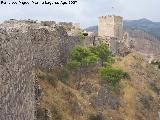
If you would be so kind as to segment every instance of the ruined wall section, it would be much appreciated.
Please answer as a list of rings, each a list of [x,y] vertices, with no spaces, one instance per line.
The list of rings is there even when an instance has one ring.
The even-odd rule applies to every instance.
[[[119,52],[123,50],[121,50],[123,45],[121,45],[123,40],[123,18],[120,16],[101,16],[100,18],[99,16],[98,31],[98,36],[97,40],[100,41],[104,42],[109,44],[110,50],[111,50],[113,54],[117,54],[117,55],[121,53]]]
[[[68,37],[66,32],[62,27],[56,26],[54,28],[50,29],[44,27],[36,28],[31,28],[29,29],[29,33],[31,37],[32,44],[34,53],[33,60],[35,64],[33,65],[36,67],[40,67],[50,69],[52,69],[54,66],[61,65],[66,62],[67,56],[67,51]]]
[[[7,30],[1,26],[0,31],[0,119],[3,120],[33,120],[34,118],[34,77],[32,73],[33,56],[32,45],[31,40],[26,32],[21,30],[17,31],[16,29],[11,29]]]
[[[119,16],[101,16],[100,18],[99,16],[98,31],[98,36],[105,37],[113,37],[121,39],[122,38],[123,24],[123,18]]]
[[[119,16],[114,16],[114,37],[120,39],[121,40],[123,36],[123,18]]]
[[[101,16],[100,18],[99,16],[98,30],[98,36],[114,36],[114,22],[113,18],[105,16]]]
[[[95,37],[95,44],[98,44],[103,43],[108,44],[110,50],[113,54],[117,54],[118,53],[119,43],[116,38],[110,37]]]
[[[35,104],[35,93],[34,89],[35,83],[35,76],[33,72],[32,72],[34,67],[39,67],[49,69],[51,69],[58,65],[58,66],[63,64],[66,62],[69,51],[80,39],[75,37],[76,36],[69,37],[66,32],[62,26],[54,25],[51,27],[44,25],[44,26],[40,23],[13,20],[11,21],[7,21],[0,25],[0,120],[34,120]]]
[[[32,40],[31,40],[33,45],[34,55],[33,59],[35,64],[33,65],[36,67],[40,67],[48,69],[53,69],[55,65],[56,66],[60,66],[65,64],[68,58],[69,53],[72,48],[76,45],[80,43],[80,41],[79,37],[75,36],[68,36],[67,33],[62,26],[55,26],[55,27],[49,30],[47,29],[49,28],[39,28],[33,29],[33,28],[28,31],[31,33],[29,33],[32,38]]]

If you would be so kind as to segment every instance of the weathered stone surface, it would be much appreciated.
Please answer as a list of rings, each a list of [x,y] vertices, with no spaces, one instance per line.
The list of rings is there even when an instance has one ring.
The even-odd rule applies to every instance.
[[[120,39],[122,38],[123,27],[122,23],[123,25],[123,18],[120,16],[101,16],[100,18],[99,16],[98,31],[98,36],[105,37],[114,37]]]
[[[54,21],[41,21],[41,25],[44,26],[53,26],[57,23]]]
[[[100,42],[107,43],[109,45],[110,51],[112,51],[113,54],[121,55],[123,56],[127,53],[129,52],[129,47],[128,38],[126,34],[123,34],[123,17],[119,16],[101,16],[100,18],[99,16],[98,31],[98,36],[95,41],[97,43],[102,43]]]
[[[37,23],[34,21],[29,20],[27,21],[23,20],[19,21],[15,20],[11,20],[5,22],[0,25],[0,120],[34,120],[35,114],[34,116],[35,108],[35,92],[34,88],[35,80],[35,76],[32,71],[34,67],[39,67],[47,69],[51,69],[55,66],[59,66],[65,63],[70,49],[78,42],[79,42],[79,38],[75,37],[69,37],[63,27],[58,25],[52,26],[42,26],[41,23]]]
[[[32,73],[33,55],[31,41],[32,40],[28,39],[28,34],[26,34],[26,32],[19,31],[18,33],[17,31],[13,29],[12,32],[8,31],[1,27],[0,31],[1,35],[0,36],[0,119],[3,120],[33,120],[34,118],[34,88],[33,90],[34,82],[34,77]]]

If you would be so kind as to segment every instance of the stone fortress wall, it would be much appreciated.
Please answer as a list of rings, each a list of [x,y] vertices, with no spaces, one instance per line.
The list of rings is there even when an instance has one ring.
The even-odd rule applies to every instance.
[[[114,37],[117,38],[121,39],[122,38],[123,24],[123,18],[119,16],[102,16],[97,19],[99,19],[98,28],[98,36]]]
[[[111,50],[113,54],[121,54],[123,50],[122,50],[125,44],[124,45],[125,40],[123,40],[123,18],[120,16],[108,15],[110,16],[101,16],[97,19],[99,20],[98,27],[98,37],[96,39],[97,43],[102,42],[109,44],[110,50]]]
[[[35,114],[35,91],[34,87],[35,83],[35,76],[33,72],[33,67],[38,67],[50,69],[54,68],[54,66],[61,65],[66,62],[69,51],[72,47],[80,41],[78,37],[72,36],[68,36],[66,32],[63,27],[58,25],[53,22],[48,22],[38,23],[34,21],[28,20],[30,21],[23,21],[12,20],[4,22],[0,26],[0,120],[35,120],[34,112]]]
[[[4,27],[1,26],[0,29],[0,120],[33,120],[34,118],[34,76],[32,73],[33,57],[32,44],[31,40],[28,35],[27,32],[22,30],[18,31],[15,29],[8,29]]]
[[[120,16],[108,15],[110,16],[102,16],[97,19],[99,20],[98,27],[98,36],[96,39],[97,42],[104,42],[109,44],[110,49],[112,52],[113,53],[118,55],[122,55],[122,56],[128,53],[133,49],[139,52],[148,56],[153,57],[156,59],[159,58],[160,54],[160,49],[159,40],[158,40],[153,36],[141,30],[135,30],[127,28],[123,28],[123,18]]]

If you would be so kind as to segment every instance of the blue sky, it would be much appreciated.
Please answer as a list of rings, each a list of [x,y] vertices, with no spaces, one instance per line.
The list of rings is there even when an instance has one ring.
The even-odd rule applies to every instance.
[[[96,25],[98,21],[97,17],[103,15],[112,15],[112,14],[116,15],[120,15],[124,17],[124,19],[134,19],[147,18],[153,21],[160,21],[160,12],[159,14],[160,8],[160,0],[78,0],[78,3],[74,5],[63,5],[65,6],[59,5],[55,5],[51,6],[45,5],[37,5],[39,6],[33,5],[28,5],[24,6],[20,5],[0,5],[0,19],[1,21],[9,19],[25,19],[44,20],[65,21],[78,22],[80,23],[82,27],[93,26],[91,25]],[[18,0],[2,0],[5,1],[20,1]],[[50,1],[62,1],[60,0],[47,0]],[[30,0],[20,0],[23,1],[32,1]],[[42,0],[33,0],[36,1],[44,1]],[[63,0],[66,1],[70,1],[68,0]]]

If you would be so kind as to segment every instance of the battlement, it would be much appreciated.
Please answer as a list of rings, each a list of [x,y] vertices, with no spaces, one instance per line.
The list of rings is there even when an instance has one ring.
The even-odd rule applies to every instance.
[[[99,18],[105,19],[106,18],[114,18],[119,19],[123,19],[123,17],[119,16],[111,15],[107,15],[109,16],[100,16]]]
[[[123,17],[119,16],[110,15],[108,16],[102,16],[98,17],[99,21],[103,22],[104,20],[104,22],[107,21],[109,25],[110,24],[112,23],[115,24],[122,24],[123,20]]]

